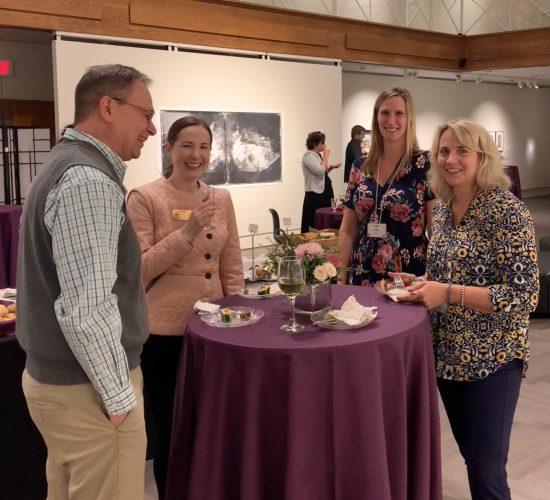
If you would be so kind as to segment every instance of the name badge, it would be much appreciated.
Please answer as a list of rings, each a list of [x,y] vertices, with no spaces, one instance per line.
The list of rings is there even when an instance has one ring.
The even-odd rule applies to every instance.
[[[192,212],[191,210],[183,210],[173,209],[172,212],[172,218],[176,220],[184,220],[184,221],[188,220]]]
[[[369,237],[377,238],[381,238],[385,237],[387,231],[386,228],[386,224],[384,223],[369,223],[367,227],[367,232]]]

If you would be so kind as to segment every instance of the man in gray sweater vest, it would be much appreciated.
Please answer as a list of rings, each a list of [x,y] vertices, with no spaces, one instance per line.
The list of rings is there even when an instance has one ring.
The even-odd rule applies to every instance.
[[[23,210],[17,274],[17,338],[27,355],[26,368],[23,374],[23,388],[31,416],[42,435],[48,449],[47,474],[49,499],[141,499],[144,494],[145,437],[140,356],[148,331],[146,304],[140,277],[140,247],[125,210],[125,190],[122,184],[126,166],[123,162],[139,157],[144,143],[156,130],[152,120],[154,111],[148,87],[151,79],[134,69],[119,64],[90,67],[75,88],[75,125],[65,130],[62,140],[52,150],[42,170],[33,183]]]

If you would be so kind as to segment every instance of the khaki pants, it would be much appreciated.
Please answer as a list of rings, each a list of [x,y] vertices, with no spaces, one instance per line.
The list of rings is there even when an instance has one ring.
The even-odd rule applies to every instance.
[[[37,382],[24,370],[22,380],[23,389],[31,416],[46,444],[48,451],[46,470],[48,486],[48,500],[142,500],[144,496],[144,478],[146,443],[143,406],[141,368],[136,368],[129,373],[135,390],[138,404],[129,414],[121,426],[115,428],[106,417],[104,407],[101,399],[91,384],[67,385],[48,385]]]

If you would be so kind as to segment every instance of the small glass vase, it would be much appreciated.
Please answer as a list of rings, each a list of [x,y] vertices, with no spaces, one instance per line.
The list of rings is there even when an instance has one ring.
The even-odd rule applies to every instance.
[[[315,284],[306,284],[303,292],[295,298],[295,312],[299,314],[305,314],[309,315],[327,308],[331,306],[331,284],[329,279],[327,281]]]

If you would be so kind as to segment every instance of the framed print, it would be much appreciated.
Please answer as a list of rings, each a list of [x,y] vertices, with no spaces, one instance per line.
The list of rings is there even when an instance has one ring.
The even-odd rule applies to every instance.
[[[361,142],[361,153],[364,154],[368,153],[370,149],[371,139],[371,131],[367,130],[364,137]]]
[[[160,116],[162,145],[165,144],[168,131],[171,125],[178,119],[185,116],[193,115],[206,121],[210,127],[213,139],[209,166],[201,178],[205,182],[212,185],[269,183],[282,181],[281,146],[281,113],[275,113],[174,110],[160,110]],[[163,173],[170,167],[170,157],[163,152],[161,160]]]

